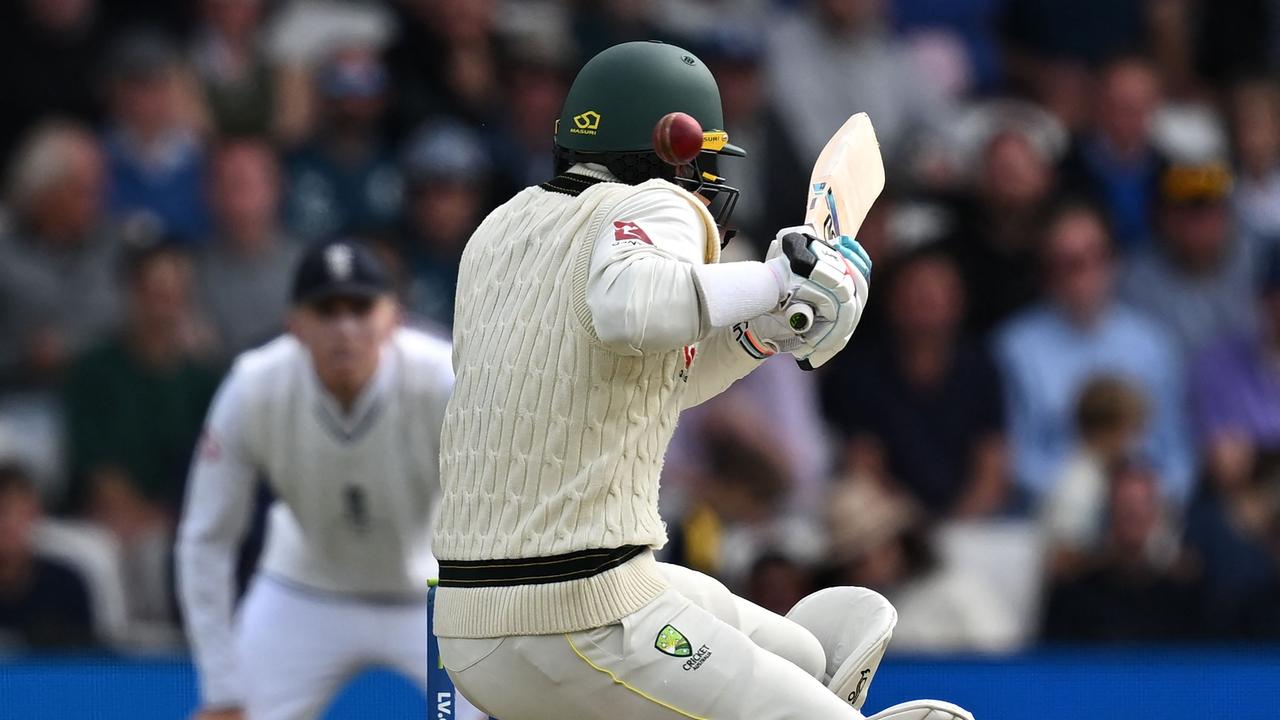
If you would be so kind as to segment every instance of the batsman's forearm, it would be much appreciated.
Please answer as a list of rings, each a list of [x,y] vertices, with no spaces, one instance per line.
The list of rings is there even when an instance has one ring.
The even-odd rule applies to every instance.
[[[713,329],[727,328],[775,309],[786,289],[777,274],[767,263],[751,261],[696,266],[693,275],[697,285],[706,324]]]
[[[689,384],[681,400],[682,410],[697,405],[719,394],[760,365],[761,360],[746,353],[735,337],[732,328],[723,328],[715,331],[698,345],[696,354],[692,358]]]

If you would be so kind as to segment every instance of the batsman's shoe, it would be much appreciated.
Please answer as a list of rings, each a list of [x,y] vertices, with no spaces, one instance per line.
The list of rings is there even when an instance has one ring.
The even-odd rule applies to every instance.
[[[969,712],[958,706],[944,701],[927,699],[909,701],[898,704],[867,717],[866,720],[974,720],[974,716]]]
[[[786,616],[814,634],[822,645],[827,658],[826,681],[828,688],[856,709],[861,709],[866,699],[869,688],[890,640],[897,621],[897,614],[891,603],[881,595],[866,588],[845,586],[821,590],[802,599]]]

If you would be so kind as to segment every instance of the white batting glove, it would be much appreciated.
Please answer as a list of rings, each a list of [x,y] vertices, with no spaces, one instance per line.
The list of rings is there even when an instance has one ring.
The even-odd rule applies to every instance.
[[[799,334],[802,343],[790,350],[804,369],[813,369],[826,363],[846,345],[860,319],[869,295],[870,259],[863,248],[852,238],[841,236],[833,247],[819,240],[808,232],[808,227],[781,229],[769,249],[765,262],[778,274],[784,260],[788,276],[780,279],[787,289],[780,307],[784,308],[798,302],[812,307],[814,319],[812,325]],[[783,325],[790,327],[789,318],[782,318]]]
[[[748,354],[757,359],[762,359],[781,352],[794,352],[803,347],[806,339],[790,328],[784,310],[780,307],[772,311],[747,321],[739,322],[732,327],[735,339]]]

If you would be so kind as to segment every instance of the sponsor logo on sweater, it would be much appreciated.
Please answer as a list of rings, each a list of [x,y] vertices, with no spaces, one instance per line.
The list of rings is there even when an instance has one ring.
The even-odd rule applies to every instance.
[[[654,245],[645,231],[641,228],[639,224],[633,221],[614,221],[613,225],[615,230],[614,244],[620,244],[625,243],[634,244],[643,243],[643,244]]]
[[[697,351],[697,347],[692,345],[683,347],[683,368],[679,369],[678,376],[681,381],[688,383],[691,367],[696,357]]]

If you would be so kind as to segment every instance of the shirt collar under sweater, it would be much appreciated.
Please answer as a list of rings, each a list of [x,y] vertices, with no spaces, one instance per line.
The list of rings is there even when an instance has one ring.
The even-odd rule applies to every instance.
[[[349,412],[344,412],[342,404],[322,385],[308,354],[308,364],[312,371],[307,375],[315,388],[320,407],[343,431],[349,433],[364,423],[365,419],[380,407],[383,399],[389,393],[396,374],[397,356],[385,343],[379,354],[378,364],[373,375],[358,395]]]

